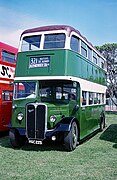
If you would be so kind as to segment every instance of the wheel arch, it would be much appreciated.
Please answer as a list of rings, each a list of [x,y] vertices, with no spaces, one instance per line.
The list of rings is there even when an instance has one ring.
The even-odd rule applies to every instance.
[[[66,117],[62,119],[61,124],[68,124],[68,131],[70,131],[72,123],[75,121],[77,125],[78,131],[78,140],[80,140],[80,127],[79,120],[75,117]]]

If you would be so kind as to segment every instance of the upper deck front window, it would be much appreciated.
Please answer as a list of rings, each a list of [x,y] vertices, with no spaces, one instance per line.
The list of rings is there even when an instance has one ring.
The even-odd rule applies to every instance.
[[[55,33],[53,34],[45,34],[44,37],[44,41],[42,40],[41,42],[41,36],[43,35],[38,35],[28,36],[24,37],[22,42],[22,46],[21,50],[24,51],[39,50],[40,48],[40,46],[44,48],[42,49],[53,49],[64,48],[65,46],[66,35],[63,33]]]
[[[55,34],[46,34],[45,36],[44,45],[44,49],[49,49],[60,48],[64,48],[65,46],[65,39],[66,37],[64,33],[59,33]]]
[[[33,36],[27,36],[23,38],[22,47],[22,51],[25,51],[38,50],[40,47],[41,35],[35,35]]]

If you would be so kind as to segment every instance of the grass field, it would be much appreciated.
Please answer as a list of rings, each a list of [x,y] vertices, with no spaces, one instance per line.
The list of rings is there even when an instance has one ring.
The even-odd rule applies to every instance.
[[[47,143],[42,146],[30,145],[26,145],[19,149],[13,149],[10,144],[8,136],[1,137],[0,140],[0,180],[59,180],[113,180],[117,180],[117,115],[108,114],[106,117],[107,126],[104,132],[99,133],[94,136],[77,147],[75,151],[71,152],[66,152],[61,145],[57,146],[56,144],[51,144]]]

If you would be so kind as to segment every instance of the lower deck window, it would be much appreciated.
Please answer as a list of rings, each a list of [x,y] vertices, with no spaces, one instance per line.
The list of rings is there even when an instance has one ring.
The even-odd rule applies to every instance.
[[[98,93],[94,92],[82,91],[82,105],[89,105],[104,104],[105,102],[105,98],[104,93]]]
[[[86,105],[87,101],[87,92],[86,91],[82,91],[82,105]]]
[[[6,90],[2,91],[2,101],[12,101],[13,92],[11,91]]]

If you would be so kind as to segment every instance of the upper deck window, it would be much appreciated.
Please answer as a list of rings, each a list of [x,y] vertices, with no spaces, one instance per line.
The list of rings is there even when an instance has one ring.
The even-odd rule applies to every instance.
[[[12,53],[8,52],[4,50],[2,50],[2,60],[6,62],[15,63],[16,55]]]
[[[106,69],[104,66],[104,61],[101,57],[100,59],[100,67],[104,69],[105,68]]]
[[[93,50],[93,61],[96,65],[97,63],[97,55]]]
[[[64,48],[65,46],[65,39],[66,37],[64,33],[61,33],[57,34],[46,34],[45,36],[44,45],[44,49],[49,49],[60,48]]]
[[[41,35],[36,35],[34,36],[28,36],[23,38],[22,47],[22,51],[25,51],[38,50],[40,47]]]
[[[91,62],[92,60],[92,51],[90,47],[88,47],[88,58]]]
[[[71,49],[78,52],[79,50],[79,39],[75,36],[73,35],[71,38],[70,47]]]
[[[85,57],[87,57],[87,46],[82,40],[81,42],[81,54]]]

